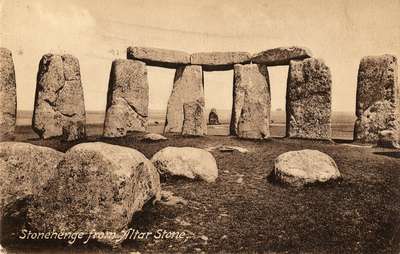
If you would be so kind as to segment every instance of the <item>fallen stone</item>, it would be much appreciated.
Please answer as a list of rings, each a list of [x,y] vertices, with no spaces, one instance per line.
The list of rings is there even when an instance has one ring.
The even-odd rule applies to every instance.
[[[312,57],[312,53],[308,48],[292,46],[294,47],[280,47],[263,51],[252,56],[252,63],[263,64],[270,66],[283,65],[289,65],[291,60],[300,60]]]
[[[267,67],[260,65],[250,64],[248,65],[235,65],[234,74],[233,99],[232,119],[230,125],[230,134],[243,138],[257,139],[261,139],[270,137],[270,131],[269,127],[270,123],[270,113],[271,103],[269,79]]]
[[[356,107],[356,113],[357,119],[355,123],[354,140],[361,143],[376,143],[379,139],[379,132],[387,130],[391,130],[398,133],[394,136],[399,136],[400,128],[400,96],[399,91],[397,57],[390,55],[384,55],[380,56],[368,56],[363,58],[360,63],[358,73]]]
[[[144,135],[142,139],[148,141],[158,141],[167,140],[167,138],[159,134],[155,133],[149,133],[145,135]]]
[[[53,149],[20,142],[1,142],[0,147],[0,215],[2,223],[1,234],[0,232],[1,239],[17,240],[17,235],[21,232],[17,232],[25,225],[15,225],[12,218],[16,218],[19,221],[25,221],[24,212],[32,197],[41,192],[46,185],[49,179],[55,175],[57,165],[63,158],[64,154]]]
[[[139,60],[144,62],[150,66],[155,66],[167,68],[177,68],[183,66],[181,65],[186,65],[190,64],[190,54],[186,53],[187,52],[173,50],[163,49],[144,47],[129,47],[127,50],[127,58],[130,59]]]
[[[149,97],[149,90],[146,65],[142,62],[138,61],[121,59],[113,61],[111,69],[107,102],[107,107],[104,125],[103,137],[119,137],[126,136],[128,133],[138,131],[140,132],[145,131],[147,125]]]
[[[130,148],[98,142],[92,143],[82,143],[73,147],[66,152],[64,160],[60,162],[55,176],[50,180],[42,193],[35,198],[28,210],[28,217],[32,228],[38,232],[80,232],[89,233],[94,231],[103,233],[110,232],[115,232],[114,236],[95,240],[114,246],[120,244],[123,240],[121,233],[127,229],[133,214],[141,209],[145,203],[154,197],[158,200],[160,196],[160,183],[157,171],[152,164],[142,153]]]
[[[205,100],[204,97],[204,91],[203,74],[201,66],[184,66],[186,67],[181,67],[176,70],[173,87],[171,94],[169,98],[167,107],[166,120],[164,129],[164,133],[181,133],[182,131],[184,119],[184,112],[183,108],[185,103],[192,102],[196,101],[203,105]]]
[[[181,197],[177,196],[175,196],[173,192],[169,191],[161,191],[161,198],[159,202],[160,203],[164,205],[171,206],[175,206],[179,204],[186,205],[188,204],[188,201]]]
[[[400,149],[399,139],[398,135],[400,134],[396,131],[390,130],[383,130],[385,131],[380,131],[379,134],[378,142],[377,143],[378,147],[388,148],[395,149]]]
[[[11,51],[5,48],[0,48],[0,141],[5,141],[14,139],[14,135],[15,131],[17,106],[16,89],[16,85],[15,72],[13,60]]]
[[[208,182],[214,182],[218,176],[218,170],[217,166],[216,161],[212,154],[207,151],[203,149],[196,148],[190,147],[166,147],[158,152],[153,156],[151,160],[160,173],[164,175],[183,176],[192,179],[199,178]]]
[[[293,151],[287,152],[280,155],[275,159],[275,164],[274,169],[272,172],[274,179],[279,182],[293,186],[299,187],[308,184],[319,182],[325,182],[339,178],[341,175],[334,160],[328,155],[316,150],[310,150]]]
[[[36,92],[33,117],[32,127],[37,134],[42,138],[46,139],[48,138],[62,136],[64,140],[72,141],[80,139],[86,136],[85,128],[86,120],[83,91],[81,81],[78,59],[70,55],[58,55],[48,54],[43,56],[40,62],[37,80]]]
[[[311,58],[300,61],[291,61],[290,64],[288,77],[286,102],[287,120],[287,124],[286,133],[287,137],[293,138],[316,139],[327,140],[331,140],[331,74],[329,69],[321,59]]]
[[[224,152],[230,152],[237,151],[241,153],[248,153],[249,151],[248,149],[236,146],[222,146],[218,148],[219,151]]]
[[[218,125],[220,124],[219,119],[217,112],[215,108],[212,108],[209,114],[209,118],[208,123],[210,125]]]
[[[200,102],[196,102],[184,103],[183,107],[184,109],[184,119],[182,131],[182,135],[191,136],[202,136],[206,135],[207,131],[207,126],[204,114],[204,104],[201,100]]]
[[[220,151],[221,152],[232,152],[236,151],[241,153],[245,153],[249,152],[249,150],[245,148],[237,146],[219,145],[215,146],[205,148],[205,150],[210,152],[216,150]]]
[[[246,52],[203,52],[201,53],[195,53],[190,56],[192,66],[193,65],[201,65],[204,71],[210,71],[229,70],[233,69],[235,64],[243,64],[250,63],[251,54]]]

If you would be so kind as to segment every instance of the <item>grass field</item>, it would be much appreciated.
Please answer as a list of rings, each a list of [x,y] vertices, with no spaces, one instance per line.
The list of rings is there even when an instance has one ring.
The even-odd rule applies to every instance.
[[[213,151],[219,170],[219,176],[216,182],[211,184],[200,181],[178,178],[169,178],[163,181],[161,189],[170,191],[185,199],[189,203],[169,206],[158,203],[146,206],[143,211],[134,216],[132,227],[141,231],[155,232],[161,229],[169,231],[185,232],[186,236],[184,240],[175,240],[167,239],[127,240],[116,253],[128,253],[136,250],[141,253],[178,252],[213,252],[311,253],[400,253],[400,152],[386,149],[354,146],[350,144],[276,138],[262,141],[241,140],[233,137],[223,136],[208,136],[200,138],[185,138],[171,135],[167,141],[152,143],[142,141],[135,135],[123,138],[105,139],[100,136],[101,125],[91,124],[88,129],[90,134],[86,141],[100,141],[134,148],[142,152],[149,158],[165,146],[188,146],[204,148],[219,145],[233,145],[248,148],[249,153]],[[341,180],[324,185],[314,185],[296,189],[272,183],[268,177],[273,167],[273,161],[281,153],[301,149],[317,149],[330,155],[336,162],[342,175]],[[67,245],[51,242],[18,242],[10,244],[11,249],[19,253],[39,252],[44,253],[105,253],[112,250],[95,243],[84,245]],[[33,136],[26,125],[18,128],[19,138],[25,137],[25,141],[54,148],[61,151],[65,151],[75,144],[63,142],[58,139],[40,140]],[[277,127],[275,134],[280,132],[282,127]]]
[[[355,118],[352,113],[344,112],[333,112],[332,117],[332,136],[336,139],[351,140],[353,137],[354,122]],[[19,140],[34,139],[39,137],[30,129],[32,118],[32,111],[19,111],[17,118],[17,135],[16,139]],[[86,116],[87,120],[87,130],[88,136],[92,136],[101,135],[103,130],[104,112],[94,111],[88,111]],[[224,136],[229,135],[229,125],[231,112],[228,110],[218,110],[220,118],[221,125],[208,126],[208,135],[212,136],[216,135],[220,135]],[[271,111],[271,118],[272,122],[270,126],[271,130],[271,135],[274,137],[281,137],[285,135],[285,112],[281,111]],[[165,111],[159,110],[150,110],[149,115],[149,122],[147,130],[149,132],[158,133],[162,133],[163,131],[165,119]]]

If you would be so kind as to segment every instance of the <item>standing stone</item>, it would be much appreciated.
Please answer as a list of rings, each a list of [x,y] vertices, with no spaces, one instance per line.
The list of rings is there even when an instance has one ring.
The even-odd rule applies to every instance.
[[[215,108],[212,108],[209,114],[208,124],[211,125],[218,125],[220,124],[219,119],[217,112]]]
[[[331,74],[329,69],[321,59],[309,58],[302,61],[290,61],[287,87],[286,104],[287,123],[286,130],[287,137],[294,138],[316,139],[331,140]]]
[[[15,127],[16,123],[17,98],[16,97],[16,83],[14,65],[11,51],[5,48],[0,48],[0,141],[9,140],[14,138]]]
[[[243,65],[237,64],[234,68],[233,103],[233,107],[230,128],[231,135],[235,135],[242,138],[261,139],[270,137],[270,130],[269,126],[270,122],[270,113],[271,103],[269,77],[267,67],[264,65],[259,65],[253,64]]]
[[[184,119],[184,104],[187,103],[197,102],[204,107],[205,101],[204,97],[203,76],[202,67],[200,66],[190,65],[188,66],[181,67],[176,70],[172,92],[169,98],[167,108],[166,122],[165,124],[164,133],[181,133],[182,131]]]
[[[115,60],[112,64],[109,83],[106,115],[104,125],[104,130],[103,135],[107,137],[117,137],[126,136],[128,132],[137,131],[145,131],[148,117],[149,89],[148,85],[146,64],[140,61],[122,60]]]
[[[184,120],[183,124],[182,135],[195,136],[202,136],[206,135],[207,131],[207,126],[204,113],[204,103],[202,102],[190,102],[188,103],[184,103],[183,107],[184,113]]]
[[[64,140],[70,141],[84,138],[86,134],[85,128],[86,120],[83,91],[82,87],[79,63],[78,59],[71,55],[58,55],[48,54],[43,56],[40,62],[38,72],[32,128],[40,137],[45,139],[53,137],[62,136]]]
[[[391,131],[395,135],[390,135],[397,140],[392,140],[397,143],[399,134],[400,109],[398,75],[397,58],[392,55],[384,55],[380,56],[369,56],[365,57],[361,60],[358,72],[357,97],[356,100],[356,113],[357,119],[355,123],[354,138],[355,141],[366,143],[376,143],[379,139],[379,133],[382,131]]]

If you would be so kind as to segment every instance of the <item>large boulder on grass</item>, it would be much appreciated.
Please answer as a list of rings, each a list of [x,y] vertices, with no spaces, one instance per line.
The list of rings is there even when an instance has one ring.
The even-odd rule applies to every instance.
[[[15,233],[17,225],[7,225],[11,224],[5,221],[4,217],[18,218],[23,216],[22,214],[27,204],[33,196],[41,192],[43,188],[47,183],[49,179],[55,175],[57,165],[62,159],[64,154],[53,149],[34,145],[26,143],[14,142],[2,142],[0,146],[0,201],[1,239],[10,238],[10,234]],[[11,226],[8,229],[6,225]]]
[[[158,152],[153,156],[151,160],[155,166],[161,174],[176,176],[183,176],[192,179],[198,178],[206,181],[207,182],[214,182],[218,176],[218,170],[215,158],[213,156],[211,153],[203,149],[190,147],[166,147]]]
[[[326,182],[340,177],[340,173],[334,160],[328,155],[316,150],[307,150],[293,151],[287,152],[282,154],[275,159],[275,164],[273,172],[272,172],[274,180],[286,184],[293,186],[301,186],[308,184],[319,182]]]
[[[122,242],[120,233],[127,229],[133,214],[141,209],[145,203],[154,197],[158,199],[160,195],[160,186],[159,175],[153,165],[142,153],[130,148],[98,142],[94,143],[83,143],[75,146],[66,152],[65,158],[59,165],[56,176],[50,180],[44,191],[34,200],[28,211],[28,217],[32,228],[40,232],[56,231],[61,232],[73,232],[77,231],[86,233],[93,232],[117,232],[113,238],[97,239],[109,245],[116,245]]]

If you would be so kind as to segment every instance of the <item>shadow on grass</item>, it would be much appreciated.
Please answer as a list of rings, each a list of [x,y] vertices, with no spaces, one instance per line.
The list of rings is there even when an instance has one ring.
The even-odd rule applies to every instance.
[[[400,151],[389,151],[387,152],[374,152],[374,154],[386,156],[394,158],[400,158]]]

